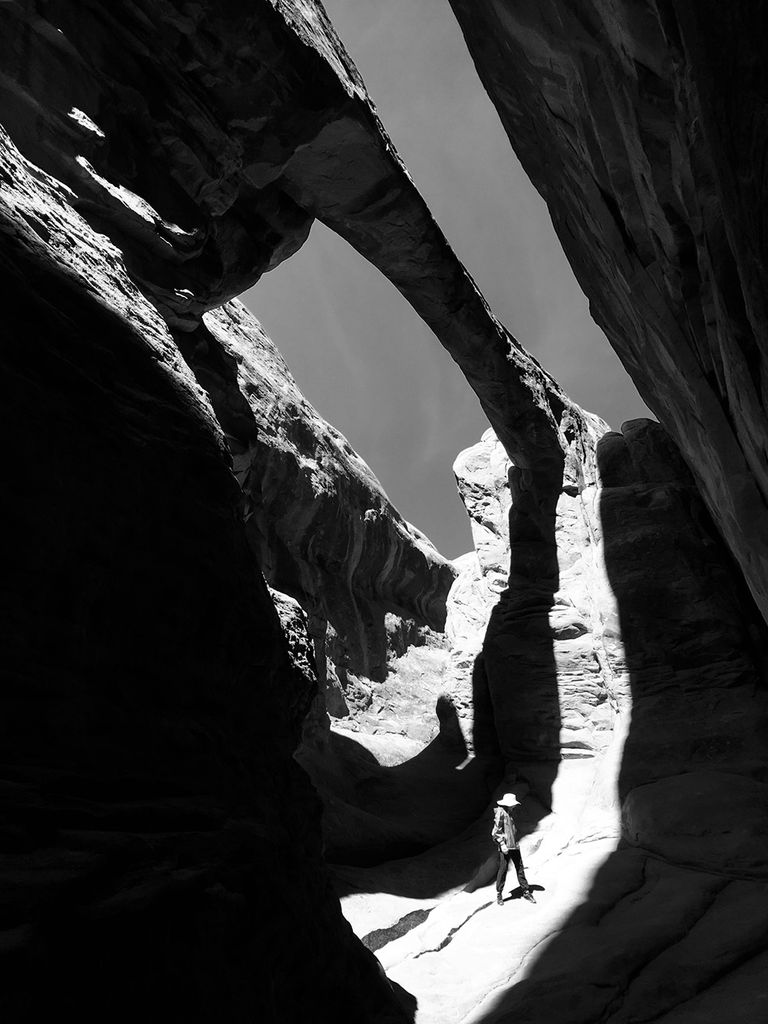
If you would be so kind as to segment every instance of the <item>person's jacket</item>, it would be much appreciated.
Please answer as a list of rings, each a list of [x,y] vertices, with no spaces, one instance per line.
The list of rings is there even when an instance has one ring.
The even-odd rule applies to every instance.
[[[494,840],[499,846],[502,852],[506,853],[513,849],[518,848],[518,844],[516,830],[510,814],[503,807],[497,806],[495,810],[494,819],[494,824],[492,830],[491,835]]]

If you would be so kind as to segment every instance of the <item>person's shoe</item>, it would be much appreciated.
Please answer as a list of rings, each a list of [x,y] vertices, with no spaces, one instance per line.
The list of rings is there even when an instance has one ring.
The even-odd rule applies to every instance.
[[[497,905],[502,906],[504,902],[501,892],[498,892],[496,897],[496,901]]]
[[[523,898],[530,902],[535,904],[536,902],[535,898],[532,893],[530,889],[525,889],[522,894]]]

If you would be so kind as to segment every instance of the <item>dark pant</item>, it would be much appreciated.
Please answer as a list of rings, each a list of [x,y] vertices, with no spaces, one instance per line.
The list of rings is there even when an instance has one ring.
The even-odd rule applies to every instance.
[[[516,870],[519,885],[524,892],[530,888],[526,878],[521,856],[520,850],[516,848],[504,853],[499,848],[499,861],[496,882],[497,893],[501,893],[505,882],[508,866],[510,859],[514,865]]]

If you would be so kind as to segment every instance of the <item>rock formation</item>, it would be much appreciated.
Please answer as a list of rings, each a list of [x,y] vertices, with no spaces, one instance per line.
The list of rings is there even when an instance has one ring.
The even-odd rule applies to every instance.
[[[555,628],[553,644],[563,722],[563,752],[597,758],[596,770],[587,788],[577,787],[565,761],[552,787],[554,817],[549,842],[557,836],[557,812],[570,819],[567,858],[608,836],[609,822],[621,826],[619,848],[600,864],[582,903],[558,924],[558,936],[471,1019],[494,1020],[708,1020],[732,1001],[732,1019],[747,1019],[765,997],[758,965],[764,960],[768,915],[756,909],[765,890],[765,866],[754,853],[765,844],[767,790],[764,757],[768,703],[761,677],[761,655],[749,637],[759,618],[674,446],[658,425],[636,420],[599,440],[596,453],[602,490],[596,496],[599,521],[591,539],[604,559],[610,589],[596,581],[585,595],[602,628],[591,632],[605,656],[595,650],[595,697],[606,683],[603,718],[590,721],[593,700],[570,670],[590,630],[568,641]],[[506,667],[520,660],[505,634],[495,641],[491,625],[484,658],[505,657]],[[514,705],[517,736],[535,739],[540,715],[525,720],[529,702]],[[550,879],[568,874],[568,859],[550,868]],[[753,905],[746,928],[735,906]],[[613,721],[610,745],[594,742]],[[546,831],[538,855],[543,855],[548,839]],[[583,802],[575,821],[573,805]],[[542,784],[533,774],[533,791]]]
[[[768,707],[758,646],[760,617],[673,443],[659,425],[647,420],[624,424],[621,433],[603,431],[595,420],[590,462],[580,489],[565,484],[558,502],[555,530],[559,584],[548,609],[528,606],[528,628],[514,592],[498,589],[499,568],[510,555],[503,550],[504,520],[515,508],[505,495],[511,467],[493,433],[460,456],[455,467],[478,544],[476,558],[468,558],[449,599],[448,631],[478,650],[499,746],[509,767],[508,783],[522,797],[523,855],[540,902],[534,909],[514,901],[499,912],[492,898],[487,814],[474,827],[415,858],[366,869],[341,869],[345,912],[396,981],[419,996],[420,1022],[621,1022],[639,1019],[699,1022],[727,1011],[734,1020],[750,1020],[765,997],[764,968],[768,915],[764,900],[768,793],[764,754]],[[478,619],[483,606],[491,616],[487,633]],[[463,614],[466,593],[472,593],[472,617]]]
[[[763,48],[768,16],[762,6],[741,0],[727,5],[708,2],[620,0],[607,5],[587,0],[505,5],[486,0],[451,0],[476,66],[524,168],[548,204],[556,231],[593,312],[648,404],[678,444],[765,617],[768,613],[768,536],[765,529],[768,482],[766,419],[766,250],[762,234],[763,178],[753,168],[761,166],[765,137],[768,72]]]
[[[107,16],[97,0],[86,0],[76,8],[48,0],[33,18],[22,4],[3,5],[4,112],[13,138],[27,158],[70,187],[76,208],[120,245],[130,272],[176,330],[196,330],[202,313],[243,290],[301,245],[315,216],[347,239],[394,283],[434,331],[469,380],[504,445],[528,475],[558,474],[562,461],[563,411],[571,405],[559,387],[494,317],[465,268],[457,260],[389,141],[358,76],[320,6],[310,0],[275,0],[187,5],[169,0],[132,0]]]
[[[320,856],[319,803],[291,758],[312,693],[312,681],[291,663],[273,605],[249,548],[223,434],[204,393],[179,355],[166,325],[128,277],[117,248],[73,211],[69,189],[23,159],[3,131],[0,269],[5,283],[3,369],[10,388],[3,409],[4,465],[10,517],[3,573],[2,1000],[6,1020],[31,1021],[61,1014],[84,1020],[193,1018],[299,1020],[306,1014],[306,996],[295,984],[297,962],[317,1004],[338,1015],[355,1006],[363,1019],[401,1019],[374,960],[363,958],[330,893]]]
[[[314,213],[298,206],[289,193],[305,179],[283,169],[325,126],[352,116],[433,239],[448,285],[437,278],[439,305],[447,312],[457,287],[472,299],[475,333],[487,332],[502,353],[508,341],[446,244],[389,145],[324,17],[307,33],[306,4],[185,11],[163,3],[69,6],[54,3],[1,5],[2,117],[14,140],[3,134],[3,265],[13,300],[6,317],[15,343],[40,334],[41,353],[11,349],[3,356],[19,385],[7,413],[23,433],[8,462],[19,537],[7,577],[7,626],[14,642],[3,670],[39,699],[11,700],[11,835],[31,816],[44,824],[18,836],[19,857],[43,859],[28,902],[14,903],[8,1005],[21,1017],[42,1014],[48,990],[86,1019],[98,1013],[140,946],[154,966],[115,1013],[134,1017],[151,1003],[156,1013],[265,1014],[282,1021],[302,1016],[307,989],[315,1005],[370,1020],[398,1013],[389,990],[342,923],[319,864],[318,806],[290,758],[310,696],[311,677],[292,668],[248,538],[274,582],[297,594],[339,630],[335,653],[374,676],[383,672],[380,617],[391,636],[439,624],[451,569],[391,509],[371,477],[328,427],[285,439],[284,473],[322,448],[346,500],[364,510],[313,554],[297,521],[287,534],[268,485],[279,458],[250,441],[263,427],[243,394],[257,382],[237,342],[260,334],[235,306],[201,321],[203,313],[244,288],[302,244]],[[116,845],[90,832],[71,848],[69,831],[92,819],[120,829]],[[312,919],[301,940],[326,951],[320,958],[285,946],[304,914]],[[321,495],[322,467],[301,466],[307,494]],[[50,730],[64,726],[55,744],[34,726],[49,701]],[[50,649],[42,665],[27,662],[38,630]],[[152,819],[168,836],[145,849],[141,837]],[[97,764],[101,805],[72,808],[93,787]],[[247,508],[228,470],[231,446],[246,490]],[[312,964],[302,989],[292,983],[292,959]],[[49,673],[81,690],[66,705]],[[65,894],[59,898],[55,873],[74,859]],[[157,946],[168,928],[184,928],[185,942]],[[412,614],[415,627],[386,621],[389,608]],[[270,722],[271,740],[262,744],[253,706]],[[90,988],[81,975],[98,950],[99,972]],[[281,910],[259,895],[266,883],[271,897],[291,888]],[[59,782],[27,772],[42,757]],[[51,413],[43,431],[29,415],[39,404]],[[50,456],[49,430],[55,438],[53,479],[41,469]],[[206,922],[215,919],[228,942],[218,943]],[[323,148],[306,171],[310,178],[324,164]],[[281,867],[265,884],[269,856]],[[401,229],[400,256],[414,240]],[[68,953],[53,965],[65,932]],[[50,921],[34,908],[59,907]],[[57,365],[69,348],[77,361]],[[518,362],[539,372],[523,353]]]
[[[465,373],[521,470],[521,486],[531,494],[527,515],[533,529],[547,533],[570,434],[578,447],[578,410],[498,322],[443,237],[379,123],[356,72],[319,7],[309,3],[205,4],[195,6],[138,0],[107,14],[101,4],[86,2],[75,10],[52,0],[34,9],[14,3],[2,8],[3,116],[25,157],[65,186],[69,204],[120,248],[130,276],[159,311],[214,403],[245,476],[244,447],[255,428],[235,376],[249,375],[243,359],[227,360],[219,313],[202,325],[202,314],[252,283],[302,243],[314,215],[321,217],[385,272],[427,321]],[[401,612],[414,598],[411,573],[423,557],[403,524],[391,527],[374,515],[384,507],[380,494],[372,493],[364,532],[378,537],[386,556],[375,555],[354,580],[357,539],[341,530],[344,566],[337,574],[342,551],[301,552],[301,526],[287,539],[275,505],[271,516],[253,515],[249,533],[275,586],[310,600],[310,628],[320,645],[326,615],[334,631],[328,633],[343,674],[360,667],[376,678],[385,671],[380,628],[365,620],[391,607]],[[437,575],[414,610],[416,621],[439,624],[441,598],[430,598],[445,588],[447,573],[429,553]],[[256,508],[269,493],[256,465],[249,496]],[[341,575],[331,601],[316,602],[332,574]],[[304,483],[316,494],[319,477],[309,469]]]
[[[766,696],[763,661],[766,597],[764,420],[760,347],[763,273],[759,175],[737,173],[738,151],[758,153],[763,127],[738,97],[763,85],[763,63],[749,60],[725,82],[725,54],[763,15],[672,0],[653,6],[455,4],[482,76],[552,214],[598,318],[666,427],[635,421],[617,434],[573,403],[495,318],[415,190],[321,6],[311,0],[129,0],[116,6],[41,0],[0,4],[0,267],[5,285],[6,474],[12,525],[4,578],[3,997],[11,1021],[69,1013],[81,1019],[357,1020],[377,1024],[413,1019],[413,1002],[394,990],[342,919],[320,851],[348,862],[333,871],[347,917],[402,987],[419,995],[420,1021],[719,1021],[738,992],[737,1020],[753,1020],[765,992]],[[476,392],[494,431],[456,465],[477,548],[453,569],[390,505],[371,472],[301,396],[274,346],[233,298],[302,245],[314,218],[320,218],[386,274],[431,327]],[[523,917],[488,907],[487,804],[501,775],[523,798],[524,856],[545,897]],[[343,725],[329,729],[317,682]],[[319,801],[292,753],[325,798],[322,838]]]
[[[443,630],[446,598],[455,570],[414,527],[404,521],[390,503],[375,476],[342,435],[320,417],[298,389],[282,357],[253,316],[237,301],[205,315],[203,325],[191,335],[178,335],[179,344],[213,402],[233,454],[234,471],[249,501],[246,516],[248,534],[269,584],[296,597],[311,615],[319,647],[324,648],[328,623],[336,637],[343,637],[343,652],[336,653],[335,666],[346,682],[348,672],[378,680],[386,674],[387,642],[386,613],[417,619],[419,624]]]
[[[0,21],[4,67],[3,115],[25,157],[69,187],[70,201],[96,229],[106,231],[123,252],[129,273],[160,311],[194,365],[195,353],[211,351],[207,328],[201,328],[201,314],[251,284],[303,243],[314,215],[340,233],[390,278],[428,323],[462,369],[521,474],[520,486],[531,494],[527,516],[533,529],[548,535],[566,451],[578,443],[580,411],[494,317],[463,266],[457,260],[387,138],[355,70],[318,4],[273,2],[186,5],[154,0],[133,0],[108,16],[95,0],[72,7],[49,0],[32,15],[24,5],[3,5]],[[275,584],[296,594],[308,585],[306,567],[301,579]],[[374,676],[382,671],[381,644],[369,668]],[[350,608],[346,621],[366,613]],[[211,366],[197,368],[210,382]],[[363,645],[351,644],[359,663]]]

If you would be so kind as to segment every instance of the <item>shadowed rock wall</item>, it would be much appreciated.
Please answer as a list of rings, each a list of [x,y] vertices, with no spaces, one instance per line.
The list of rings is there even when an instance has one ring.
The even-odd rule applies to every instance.
[[[294,668],[247,535],[277,584],[316,601],[326,573],[353,568],[361,541],[373,537],[376,601],[438,620],[445,570],[405,526],[354,526],[312,553],[286,534],[279,503],[266,510],[272,452],[250,450],[268,425],[248,355],[264,336],[239,320],[238,306],[208,314],[299,247],[316,215],[344,236],[399,287],[464,371],[510,459],[510,573],[478,661],[475,692],[486,695],[496,744],[518,775],[530,826],[563,813],[564,827],[541,826],[541,850],[597,842],[609,853],[619,834],[619,801],[630,861],[608,861],[589,928],[620,907],[608,944],[574,942],[590,968],[575,999],[572,945],[511,997],[518,1018],[535,1020],[542,998],[581,1014],[612,1013],[656,949],[670,950],[675,936],[645,903],[638,937],[622,916],[656,857],[674,882],[690,869],[714,875],[712,886],[682,887],[684,920],[697,922],[723,880],[763,880],[764,690],[748,644],[762,635],[684,471],[656,428],[631,428],[595,449],[601,426],[577,408],[493,316],[414,189],[321,8],[307,0],[219,4],[140,0],[115,6],[45,0],[0,5],[1,114],[26,159],[2,136],[3,271],[10,288],[6,363],[15,394],[5,407],[8,480],[17,495],[5,598],[7,741],[7,1000],[15,1015],[32,1019],[55,1005],[94,1019],[114,992],[130,989],[112,1016],[201,1014],[214,1018],[306,1019],[307,999],[329,1019],[397,1020],[389,990],[343,926],[320,864],[316,803],[290,758],[313,688],[313,672]],[[607,16],[601,40],[620,52],[619,73],[594,44],[588,6],[561,23],[548,6],[493,5],[503,24],[479,22],[479,38],[496,53],[516,24],[524,59],[510,61],[526,86],[514,117],[529,106],[553,131],[559,195],[549,197],[573,263],[595,273],[594,307],[654,406],[665,414],[759,600],[764,557],[758,332],[760,301],[759,235],[736,200],[760,192],[725,188],[728,163],[714,160],[713,132],[733,110],[701,97],[698,72],[714,60],[692,12],[682,3],[649,17]],[[620,192],[643,161],[601,144],[606,74],[625,103],[622,146],[637,105],[650,155],[637,209]],[[571,132],[566,100],[584,95],[595,129]],[[364,524],[383,503],[358,465]],[[705,4],[700,13],[732,39],[740,21]],[[416,562],[438,586],[422,600],[409,575]],[[313,496],[323,489],[317,465],[294,479]],[[320,432],[294,440],[291,466],[313,449]],[[659,30],[676,58],[654,69]],[[333,594],[334,607],[360,591],[347,578]],[[359,607],[337,613],[344,623],[369,624]],[[716,952],[717,936],[706,932],[698,962]],[[227,432],[246,497],[231,478]],[[288,608],[285,628],[302,634],[301,615]],[[545,110],[536,106],[538,75],[547,83]],[[706,833],[697,830],[703,807],[715,808]],[[617,972],[605,990],[606,947]],[[290,646],[306,663],[309,647],[295,637]],[[634,730],[622,745],[631,697]],[[577,71],[566,54],[581,45]],[[617,601],[607,595],[603,559]],[[735,116],[740,137],[754,130]],[[596,170],[583,174],[585,150]]]
[[[300,392],[280,353],[256,320],[238,301],[204,315],[204,324],[190,335],[178,334],[179,345],[210,396],[233,455],[235,473],[248,499],[246,518],[248,534],[270,584],[296,597],[309,612],[319,647],[325,648],[328,623],[336,637],[336,670],[380,680],[386,675],[387,651],[386,613],[398,614],[440,631],[445,623],[445,601],[456,571],[421,533],[401,518],[367,465],[352,449],[345,438],[318,414]]]
[[[43,0],[33,11],[26,3],[2,5],[3,111],[14,138],[27,157],[72,188],[72,201],[88,220],[105,230],[124,251],[128,269],[173,327],[194,331],[202,313],[240,292],[301,245],[315,216],[343,236],[391,280],[429,325],[470,382],[503,443],[526,475],[528,488],[547,487],[562,469],[564,408],[579,416],[557,384],[499,323],[443,236],[387,137],[355,69],[318,4],[301,0],[185,4],[177,0],[132,0],[114,9],[86,0],[75,8],[62,0]]]
[[[368,495],[361,522],[353,515],[315,551],[300,551],[301,535],[285,538],[277,505],[266,515],[270,458],[238,464],[252,506],[246,507],[229,472],[227,445],[263,433],[268,415],[256,399],[259,421],[234,388],[237,358],[209,359],[218,315],[203,329],[200,314],[247,286],[302,244],[312,218],[288,193],[348,157],[355,130],[329,159],[322,146],[307,166],[307,144],[329,123],[349,115],[377,159],[362,185],[373,197],[385,166],[437,245],[436,303],[447,312],[458,287],[473,300],[472,329],[493,338],[505,373],[508,340],[442,238],[387,140],[321,12],[313,23],[307,5],[211,5],[208,9],[161,3],[72,6],[51,2],[2,4],[0,112],[23,156],[8,141],[2,158],[7,278],[13,289],[21,272],[39,284],[18,318],[18,338],[41,333],[58,353],[81,335],[80,372],[97,374],[93,389],[47,371],[28,349],[13,370],[63,416],[52,432],[64,450],[54,488],[37,469],[45,461],[46,437],[29,417],[35,404],[20,385],[17,423],[22,431],[10,487],[30,497],[17,511],[26,532],[9,576],[18,660],[36,628],[50,635],[52,671],[63,672],[69,657],[54,641],[80,644],[75,671],[90,680],[74,709],[57,700],[49,723],[85,720],[58,758],[65,775],[90,746],[81,787],[91,787],[97,760],[106,814],[120,820],[120,757],[143,766],[149,817],[172,836],[134,857],[131,819],[123,830],[129,848],[119,871],[111,869],[111,839],[99,891],[115,910],[115,928],[71,927],[71,918],[92,918],[90,895],[74,871],[73,896],[62,901],[61,928],[34,930],[58,897],[45,873],[31,903],[17,906],[9,920],[23,930],[11,972],[28,957],[7,993],[15,1011],[35,1017],[47,997],[32,981],[41,972],[61,981],[64,1007],[85,987],[78,964],[100,963],[99,982],[83,995],[77,1011],[85,1018],[99,1011],[107,987],[122,989],[134,946],[146,949],[150,969],[118,1012],[136,1016],[146,1002],[166,1017],[180,1009],[234,1018],[240,1013],[291,1019],[302,1012],[307,990],[324,1014],[375,1019],[393,1012],[391,994],[340,919],[319,864],[318,808],[290,759],[309,698],[306,675],[292,670],[256,564],[244,544],[243,515],[270,525],[269,542],[254,538],[277,582],[317,601],[324,588],[343,646],[372,673],[380,671],[373,619],[390,606],[440,626],[444,591],[452,573],[416,532],[400,522],[358,464],[347,496]],[[199,799],[212,801],[218,831],[204,851],[187,853],[164,801],[167,775],[191,801],[194,833]],[[149,902],[143,879],[175,870],[177,847],[184,891],[166,907],[164,882],[157,882],[162,911],[138,912]],[[31,707],[9,720],[20,733],[19,759],[47,755]],[[192,738],[187,739],[185,713],[158,683],[143,702],[144,688],[155,678],[191,687]],[[218,940],[197,907],[207,884],[242,909],[230,916],[214,902]],[[74,547],[55,557],[37,539],[52,518]],[[92,681],[116,664],[128,674],[114,699]],[[177,341],[211,396],[229,437],[224,437],[208,400],[179,356]],[[94,327],[88,305],[93,302],[129,326]],[[68,840],[48,830],[49,864],[69,856]],[[295,152],[304,166],[285,187],[274,183]],[[127,500],[117,514],[120,491],[100,476],[101,466],[125,480]],[[123,702],[148,719],[124,737]],[[112,461],[100,445],[114,433],[129,450]],[[294,461],[305,460],[318,439],[311,429],[296,446]],[[414,238],[403,228],[390,260],[402,260]],[[121,392],[115,408],[101,408],[95,397],[107,387]],[[89,427],[98,435],[78,473],[70,464],[87,445]],[[56,819],[69,832],[71,784]],[[50,974],[63,931],[69,935],[68,954]],[[28,678],[46,695],[52,683],[32,666]],[[70,277],[74,300],[44,279]],[[151,600],[143,593],[157,572],[165,588]],[[304,466],[307,488],[317,495],[320,472]],[[231,535],[205,518],[222,507]],[[382,236],[374,223],[366,242],[369,251],[380,249]],[[300,913],[312,921],[289,950]],[[353,461],[327,470],[347,482]],[[127,926],[120,907],[133,916],[132,882],[140,908]],[[304,961],[304,989],[288,985]],[[97,626],[115,610],[102,645]],[[558,447],[545,401],[546,436]],[[121,367],[141,358],[147,363],[132,375]],[[264,718],[271,723],[271,742],[260,741]],[[165,732],[181,735],[179,759]],[[358,555],[366,571],[349,584]],[[533,362],[520,353],[520,362],[545,380]],[[227,717],[227,729],[215,728],[217,714]],[[86,566],[94,588],[80,584]],[[154,443],[171,446],[155,459]]]
[[[68,189],[23,159],[3,131],[0,137],[0,271],[4,282],[3,465],[9,500],[2,584],[2,776],[0,816],[2,915],[2,1009],[6,1020],[34,1021],[61,1014],[83,1020],[257,1019],[305,1020],[309,1005],[332,1018],[401,1020],[377,965],[352,937],[328,885],[319,853],[319,802],[291,757],[313,691],[313,680],[292,665],[276,614],[244,530],[240,495],[220,426],[161,319],[128,278],[119,251],[73,211]],[[298,971],[308,988],[295,986]]]
[[[121,246],[129,272],[175,330],[193,335],[185,349],[195,361],[202,313],[247,287],[301,245],[315,216],[351,242],[400,289],[462,369],[519,472],[521,489],[528,495],[526,530],[551,544],[551,507],[559,491],[565,460],[584,430],[580,411],[496,319],[438,228],[381,126],[360,79],[319,5],[308,2],[204,3],[193,6],[170,0],[133,0],[114,9],[86,0],[76,8],[59,0],[45,0],[33,8],[20,2],[1,6],[2,113],[24,155],[71,188],[70,202],[87,220]],[[357,616],[356,633],[367,609],[351,609],[345,625]],[[381,673],[380,650],[369,669]],[[335,571],[336,557],[327,552],[329,573]],[[412,569],[395,553],[396,568]],[[298,582],[306,590],[306,565]],[[316,573],[318,557],[308,560]]]
[[[548,204],[556,231],[594,314],[648,404],[672,435],[692,470],[713,517],[739,563],[764,617],[768,612],[768,459],[766,350],[768,257],[764,238],[765,183],[763,174],[768,106],[768,13],[764,5],[742,0],[730,4],[693,0],[513,3],[490,0],[450,0],[480,75],[527,173]]]
[[[526,535],[550,538],[551,513],[568,453],[580,445],[582,413],[498,322],[444,238],[386,136],[354,68],[319,6],[308,2],[200,4],[139,0],[111,8],[87,0],[76,9],[58,0],[45,0],[33,7],[24,3],[1,5],[2,113],[25,156],[66,185],[69,204],[120,247],[132,278],[160,312],[207,389],[231,439],[239,471],[252,503],[249,531],[274,583],[305,599],[311,590],[309,626],[320,652],[325,612],[335,605],[331,655],[359,662],[373,675],[382,674],[381,629],[372,652],[360,639],[375,637],[382,607],[413,608],[415,620],[440,625],[441,601],[430,596],[445,587],[446,571],[427,555],[428,586],[423,587],[423,543],[375,514],[384,506],[376,495],[363,512],[364,530],[353,518],[311,549],[302,531],[286,536],[284,517],[267,486],[274,459],[266,468],[244,458],[244,440],[264,427],[264,410],[247,413],[232,361],[221,357],[222,336],[212,345],[219,314],[202,327],[201,315],[251,283],[301,245],[314,215],[338,231],[390,278],[434,330],[469,380],[519,469],[520,489],[527,494]],[[349,583],[361,542],[384,553],[359,562],[376,575],[372,607],[359,574]],[[317,496],[322,475],[305,462],[296,480]],[[310,435],[295,447],[301,462],[315,442]]]

